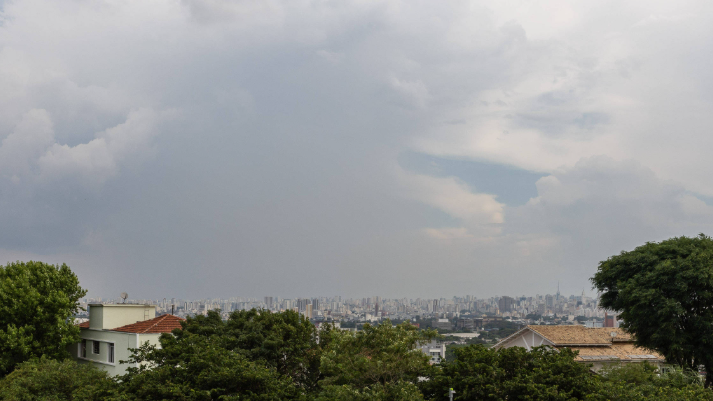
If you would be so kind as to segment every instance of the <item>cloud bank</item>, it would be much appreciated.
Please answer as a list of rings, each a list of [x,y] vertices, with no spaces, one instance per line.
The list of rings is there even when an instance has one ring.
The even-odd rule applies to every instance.
[[[648,241],[711,231],[713,186],[709,180],[713,82],[709,1],[568,2],[480,1],[435,2],[162,0],[149,2],[10,0],[0,3],[0,225],[0,260],[34,259],[71,264],[93,296],[112,296],[124,290],[137,297],[377,295],[413,297],[547,293],[561,280],[564,291],[581,292],[600,260]]]

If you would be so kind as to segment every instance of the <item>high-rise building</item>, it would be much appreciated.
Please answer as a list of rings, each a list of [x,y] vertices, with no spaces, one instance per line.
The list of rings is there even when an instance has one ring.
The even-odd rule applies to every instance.
[[[558,283],[556,296],[556,300],[559,301],[560,297],[560,289],[559,280]]]
[[[313,317],[313,309],[312,304],[307,304],[304,311],[304,314],[307,319],[312,319]]]
[[[619,327],[618,317],[617,314],[610,314],[609,312],[605,311],[604,323],[603,326],[612,328]]]
[[[273,303],[273,297],[269,297],[267,296],[265,297],[264,298],[264,302],[266,305],[268,309],[272,309]]]
[[[309,299],[298,299],[297,302],[297,306],[300,312],[301,311],[305,311],[308,303],[311,305],[311,303]]]
[[[507,296],[502,296],[498,302],[498,306],[501,313],[507,312],[511,312],[512,311],[515,300],[511,297]]]
[[[312,300],[312,309],[315,311],[320,310],[319,306],[320,304],[319,299],[315,299],[317,298],[313,299]]]

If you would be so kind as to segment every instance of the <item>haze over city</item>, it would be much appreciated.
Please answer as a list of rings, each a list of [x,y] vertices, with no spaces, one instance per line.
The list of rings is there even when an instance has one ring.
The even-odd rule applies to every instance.
[[[595,2],[457,1],[236,2],[215,0],[93,1],[0,0],[0,261],[31,260],[70,265],[90,297],[116,297],[125,290],[135,299],[183,298],[188,299],[274,296],[292,299],[330,296],[439,299],[470,294],[483,299],[500,295],[554,294],[559,280],[562,293],[595,295],[589,281],[601,260],[644,243],[684,235],[710,234],[713,222],[712,137],[713,3],[706,1],[599,1]]]

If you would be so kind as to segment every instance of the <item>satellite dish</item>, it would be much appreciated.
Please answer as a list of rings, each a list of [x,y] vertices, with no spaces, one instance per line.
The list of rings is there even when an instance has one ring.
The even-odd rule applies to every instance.
[[[126,299],[127,299],[128,295],[126,292],[122,292],[120,296],[123,300],[124,301],[121,303],[125,303]]]

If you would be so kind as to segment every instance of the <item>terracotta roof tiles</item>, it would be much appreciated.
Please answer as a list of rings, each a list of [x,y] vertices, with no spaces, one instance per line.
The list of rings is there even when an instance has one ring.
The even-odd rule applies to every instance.
[[[654,351],[638,347],[632,343],[613,343],[608,347],[566,347],[579,352],[576,361],[583,361],[592,362],[598,360],[604,360],[613,361],[611,360],[634,361],[646,360],[653,361],[665,361],[665,357]]]
[[[595,346],[600,345],[604,346],[609,345],[614,341],[632,341],[631,336],[620,328],[589,328],[582,326],[566,326],[544,325],[529,325],[528,328],[541,335],[551,342],[556,346],[571,345],[582,345]],[[617,336],[612,336],[613,332]]]
[[[186,320],[169,314],[165,314],[149,320],[141,321],[131,324],[112,329],[112,331],[135,333],[143,334],[146,333],[169,333],[176,328],[181,329],[181,322]]]
[[[666,359],[660,354],[654,351],[637,347],[631,334],[620,328],[589,328],[581,326],[529,325],[510,336],[500,341],[495,347],[499,347],[522,335],[529,329],[547,339],[556,349],[568,348],[580,352],[575,360],[585,362],[608,361],[641,361],[645,360],[661,362]]]

